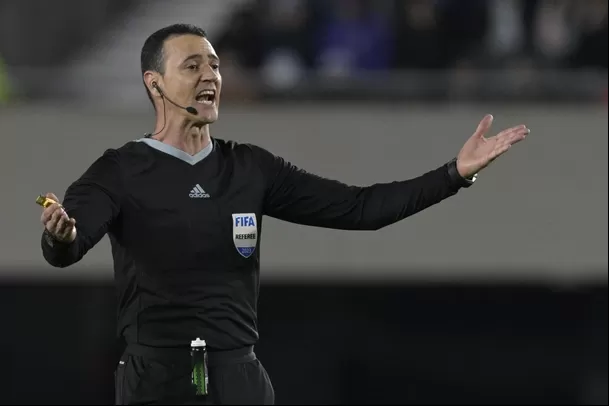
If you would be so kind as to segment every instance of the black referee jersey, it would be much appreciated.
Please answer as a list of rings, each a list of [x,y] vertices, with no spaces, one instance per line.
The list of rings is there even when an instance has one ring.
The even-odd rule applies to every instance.
[[[299,224],[347,230],[375,230],[399,221],[449,197],[468,184],[458,174],[454,160],[415,179],[362,187],[351,186],[308,173],[260,147],[213,138],[209,146],[194,156],[151,138],[144,138],[104,152],[67,190],[63,204],[68,215],[76,219],[77,239],[68,245],[57,242],[47,233],[43,232],[42,249],[45,260],[55,267],[65,267],[78,262],[107,232],[111,242],[118,299],[118,332],[125,342],[156,347],[178,347],[187,345],[196,337],[204,338],[211,350],[230,350],[252,345],[257,341],[257,301],[259,290],[261,223],[263,215]]]

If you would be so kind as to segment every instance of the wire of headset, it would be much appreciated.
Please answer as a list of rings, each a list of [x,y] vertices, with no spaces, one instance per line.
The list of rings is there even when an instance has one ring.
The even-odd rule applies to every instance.
[[[156,135],[157,135],[163,131],[166,125],[166,103],[164,94],[161,92],[158,93],[160,93],[163,105],[163,125],[159,131],[153,134],[152,133],[148,133],[145,137],[146,138],[150,138]],[[153,82],[152,88],[153,87],[157,89],[158,92],[158,87],[157,88],[156,83]]]
[[[166,123],[166,103],[165,98],[169,102],[173,104],[177,107],[184,110],[188,113],[192,115],[197,115],[198,113],[197,109],[192,106],[183,106],[178,104],[166,96],[165,94],[157,84],[156,82],[152,82],[151,86],[158,91],[162,99],[163,103],[163,127],[158,132],[153,134],[149,134],[148,138],[149,138],[162,132],[165,127]]]

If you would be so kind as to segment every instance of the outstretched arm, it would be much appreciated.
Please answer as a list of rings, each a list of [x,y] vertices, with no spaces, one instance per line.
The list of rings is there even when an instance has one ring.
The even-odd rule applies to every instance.
[[[496,158],[507,151],[511,145],[523,139],[529,130],[524,126],[510,128],[491,138],[483,138],[492,123],[492,116],[486,116],[480,123],[477,130],[465,144],[456,159],[434,170],[412,179],[387,183],[381,183],[365,187],[350,186],[337,181],[328,179],[309,173],[262,149],[256,149],[267,184],[267,190],[264,208],[264,213],[275,218],[300,224],[337,229],[354,230],[376,230],[415,214],[457,193],[460,188],[470,186],[474,176]]]

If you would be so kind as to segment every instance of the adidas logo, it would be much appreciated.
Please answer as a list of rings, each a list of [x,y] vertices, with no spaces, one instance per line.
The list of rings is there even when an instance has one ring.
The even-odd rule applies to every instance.
[[[209,198],[210,196],[209,194],[205,192],[203,188],[198,184],[196,184],[194,188],[190,191],[189,196],[191,198]]]

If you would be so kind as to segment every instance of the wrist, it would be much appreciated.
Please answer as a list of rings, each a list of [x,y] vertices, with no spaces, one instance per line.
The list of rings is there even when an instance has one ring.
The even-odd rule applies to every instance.
[[[43,238],[47,245],[53,248],[54,247],[64,247],[69,245],[74,241],[65,241],[58,238],[50,232],[45,228],[43,232]]]
[[[457,161],[457,157],[447,163],[447,168],[449,177],[454,184],[460,187],[466,188],[471,186],[475,181],[477,177],[477,173],[469,177],[464,177],[460,172],[458,168]]]

